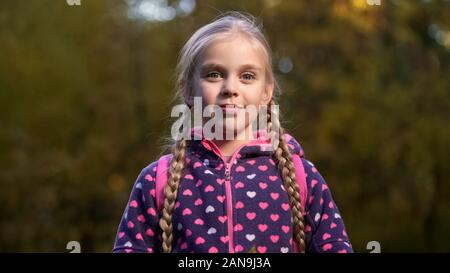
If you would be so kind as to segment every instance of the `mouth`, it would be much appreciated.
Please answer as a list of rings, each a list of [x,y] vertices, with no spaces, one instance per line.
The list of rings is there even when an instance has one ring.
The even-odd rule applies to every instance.
[[[244,106],[240,105],[232,104],[219,104],[220,107],[224,109],[224,108],[235,109],[233,108],[240,109],[244,109]]]
[[[245,107],[240,105],[225,103],[227,104],[219,104],[220,107],[225,115],[226,115],[230,114],[234,116],[235,115],[241,111],[243,109],[245,109]]]

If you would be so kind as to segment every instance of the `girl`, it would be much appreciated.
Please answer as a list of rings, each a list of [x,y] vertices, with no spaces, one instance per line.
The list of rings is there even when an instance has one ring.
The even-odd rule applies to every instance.
[[[281,129],[274,132],[270,129],[280,123],[276,111],[268,111],[267,132],[277,139],[275,149],[266,149],[271,143],[266,134],[250,132],[251,119],[247,118],[241,127],[230,129],[229,121],[238,121],[233,117],[225,116],[224,131],[231,130],[236,134],[251,133],[255,138],[224,140],[205,138],[201,131],[192,130],[192,136],[196,136],[198,140],[180,139],[173,146],[168,177],[164,187],[163,205],[158,206],[156,180],[160,167],[157,160],[143,169],[136,181],[119,227],[113,252],[228,252],[232,253],[257,251],[261,253],[270,252],[352,252],[352,248],[346,233],[343,221],[324,180],[312,163],[306,160],[299,142]],[[271,51],[261,29],[252,17],[235,12],[231,12],[206,25],[195,32],[182,49],[178,65],[177,92],[182,101],[191,107],[195,98],[201,98],[203,106],[218,105],[228,114],[243,106],[255,105],[274,106],[278,87],[272,68]],[[299,174],[299,165],[304,171],[305,188],[298,187]],[[292,163],[295,156],[300,163]]]

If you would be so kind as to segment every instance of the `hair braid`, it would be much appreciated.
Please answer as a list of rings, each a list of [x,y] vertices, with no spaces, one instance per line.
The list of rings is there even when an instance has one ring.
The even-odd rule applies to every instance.
[[[172,251],[173,233],[172,217],[174,209],[180,182],[182,178],[182,172],[185,166],[185,158],[187,142],[184,138],[183,140],[178,141],[173,145],[172,150],[173,156],[170,163],[170,175],[167,184],[164,189],[164,194],[165,196],[163,213],[161,218],[159,224],[163,232],[162,235],[163,240],[162,244],[163,252],[168,253]]]
[[[279,116],[277,111],[271,111],[275,101],[271,100],[269,104],[268,115],[268,125],[267,127],[270,134],[278,139],[279,141],[274,153],[280,171],[283,179],[285,188],[288,194],[290,206],[292,211],[294,230],[294,239],[301,253],[305,252],[305,238],[304,227],[303,208],[300,201],[300,193],[298,185],[296,181],[295,169],[287,143],[283,136],[284,130],[279,124]],[[279,133],[277,129],[272,132],[273,123],[275,123],[275,128],[279,128]]]

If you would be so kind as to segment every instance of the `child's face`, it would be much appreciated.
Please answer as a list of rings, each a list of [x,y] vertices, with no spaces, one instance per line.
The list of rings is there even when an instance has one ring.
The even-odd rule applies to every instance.
[[[202,97],[203,106],[214,105],[233,104],[244,107],[252,105],[257,108],[261,105],[266,105],[271,101],[273,90],[273,83],[267,79],[265,70],[266,66],[266,57],[261,46],[257,45],[241,34],[237,34],[214,42],[207,48],[201,57],[194,76],[194,96],[198,96]],[[249,123],[255,121],[246,119],[245,124],[237,125],[238,130],[248,127]]]

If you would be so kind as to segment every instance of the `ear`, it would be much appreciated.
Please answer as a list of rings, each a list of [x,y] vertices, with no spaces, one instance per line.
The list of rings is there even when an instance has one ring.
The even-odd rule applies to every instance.
[[[273,82],[268,82],[265,86],[265,88],[262,97],[262,101],[261,101],[263,105],[267,105],[271,100],[273,95],[274,87],[274,82],[272,81]]]

